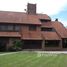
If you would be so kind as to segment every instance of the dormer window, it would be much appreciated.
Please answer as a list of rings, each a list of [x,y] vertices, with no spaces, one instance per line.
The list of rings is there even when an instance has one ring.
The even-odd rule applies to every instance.
[[[40,19],[41,22],[50,22],[50,20],[46,19]]]
[[[41,28],[41,31],[47,31],[52,32],[50,31],[54,32],[56,30],[52,28]]]

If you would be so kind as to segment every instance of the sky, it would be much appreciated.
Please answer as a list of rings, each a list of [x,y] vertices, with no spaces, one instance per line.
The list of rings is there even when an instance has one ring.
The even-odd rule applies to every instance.
[[[21,12],[25,12],[24,9],[27,9],[27,3],[30,3],[37,4],[37,13],[41,13],[49,15],[52,19],[52,20],[56,20],[54,19],[59,18],[57,19],[65,25],[63,26],[67,26],[67,0],[0,0],[0,11],[12,11]]]

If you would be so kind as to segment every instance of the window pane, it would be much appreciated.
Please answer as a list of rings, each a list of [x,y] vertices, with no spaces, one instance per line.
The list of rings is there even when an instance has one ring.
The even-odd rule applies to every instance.
[[[8,29],[6,30],[10,31],[13,31],[13,25],[8,25]]]
[[[20,25],[12,24],[0,24],[0,31],[20,31],[20,27],[22,27]]]
[[[20,27],[22,26],[18,25],[15,25],[14,29],[16,30],[14,31],[20,31]]]
[[[29,28],[29,30],[34,31],[36,30],[36,26],[34,25],[30,25]]]
[[[53,31],[54,33],[55,29],[51,28],[41,28],[41,31]]]
[[[6,31],[7,30],[7,26],[5,25],[0,25],[0,30],[2,31]]]
[[[50,22],[52,20],[44,19],[40,19],[41,22]]]

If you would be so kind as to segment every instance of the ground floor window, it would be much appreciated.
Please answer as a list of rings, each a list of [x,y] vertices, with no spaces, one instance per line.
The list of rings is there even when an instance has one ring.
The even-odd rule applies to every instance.
[[[42,47],[42,41],[32,40],[27,40],[25,41],[24,42],[24,43],[22,47],[24,49],[41,49]]]
[[[6,45],[8,41],[8,39],[6,38],[0,38],[0,51],[6,51]]]
[[[58,47],[59,46],[59,42],[61,41],[55,40],[46,40],[45,43],[45,47]]]

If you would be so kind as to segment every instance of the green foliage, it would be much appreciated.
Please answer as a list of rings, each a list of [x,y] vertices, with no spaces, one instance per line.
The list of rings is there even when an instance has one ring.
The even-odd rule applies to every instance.
[[[21,40],[16,40],[15,39],[14,44],[13,46],[17,48],[20,47],[22,47],[22,43]]]
[[[22,41],[20,40],[14,40],[13,42],[13,46],[11,47],[11,51],[17,51],[22,50]]]

